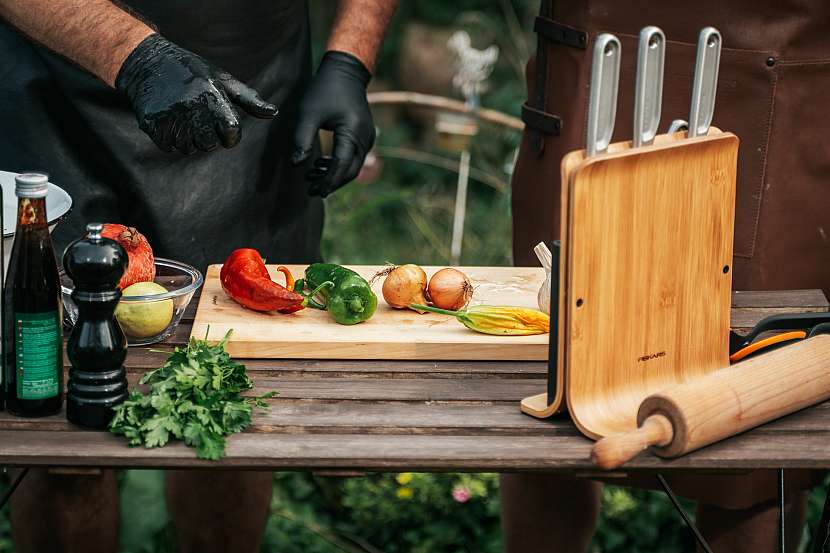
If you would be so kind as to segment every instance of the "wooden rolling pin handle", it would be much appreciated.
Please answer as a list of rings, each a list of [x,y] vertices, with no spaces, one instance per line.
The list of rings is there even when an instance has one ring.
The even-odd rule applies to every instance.
[[[615,469],[631,459],[651,445],[663,446],[667,445],[672,441],[674,434],[673,426],[668,418],[660,414],[653,414],[646,418],[639,428],[630,432],[608,436],[598,441],[594,446],[591,452],[591,459],[593,463],[604,469]]]

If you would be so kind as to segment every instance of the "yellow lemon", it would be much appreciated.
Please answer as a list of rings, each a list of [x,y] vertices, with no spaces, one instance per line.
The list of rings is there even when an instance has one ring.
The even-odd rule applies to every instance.
[[[140,339],[152,337],[164,331],[172,320],[174,305],[171,299],[166,300],[133,302],[121,301],[115,311],[116,317],[127,336]],[[162,294],[168,291],[162,286],[153,282],[138,282],[124,289],[121,294],[126,297],[135,296],[146,296]]]

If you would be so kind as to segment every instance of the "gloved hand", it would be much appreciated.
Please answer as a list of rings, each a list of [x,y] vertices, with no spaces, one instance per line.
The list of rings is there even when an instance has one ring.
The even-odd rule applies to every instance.
[[[292,160],[296,164],[303,162],[310,156],[315,138],[319,129],[331,130],[334,134],[334,145],[331,157],[322,157],[314,161],[314,168],[306,175],[309,182],[309,194],[324,197],[354,179],[358,174],[375,138],[375,130],[366,95],[366,87],[372,75],[360,60],[350,54],[337,51],[329,51],[324,56],[299,108],[299,116],[294,138],[296,147]]]
[[[197,150],[212,151],[220,142],[226,149],[234,146],[241,140],[241,129],[234,103],[251,115],[261,118],[273,118],[277,112],[277,107],[261,99],[257,92],[224,71],[214,67],[201,57],[176,45],[157,34],[153,34],[140,43],[123,62],[115,82],[116,88],[127,95],[135,111],[140,128],[164,151],[171,152],[175,149],[188,156]]]

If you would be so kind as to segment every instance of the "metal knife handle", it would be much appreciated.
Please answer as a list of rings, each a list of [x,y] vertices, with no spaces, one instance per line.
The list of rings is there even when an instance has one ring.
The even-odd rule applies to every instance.
[[[587,155],[592,156],[606,151],[613,133],[616,113],[621,48],[619,40],[612,34],[605,33],[598,36],[595,42],[592,63],[591,80],[588,110],[587,135]]]
[[[665,53],[665,36],[660,28],[653,26],[649,26],[642,29],[639,36],[635,90],[633,147],[651,144],[658,131],[661,114],[664,65]]]
[[[722,40],[719,31],[713,27],[706,27],[700,32],[697,50],[696,62],[693,83],[688,135],[690,138],[707,134],[712,121],[715,103]]]

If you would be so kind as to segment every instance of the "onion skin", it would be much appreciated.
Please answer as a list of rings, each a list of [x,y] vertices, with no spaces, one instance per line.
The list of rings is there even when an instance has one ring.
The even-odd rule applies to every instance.
[[[408,264],[388,269],[382,288],[382,294],[385,300],[391,307],[399,309],[410,308],[410,304],[427,304],[425,293],[427,284],[427,275],[421,267],[413,264]],[[424,311],[417,310],[420,314]]]
[[[437,272],[431,277],[428,287],[428,295],[433,305],[438,308],[453,311],[460,310],[467,306],[473,295],[473,287],[469,278],[462,272],[453,268],[446,268]]]

